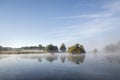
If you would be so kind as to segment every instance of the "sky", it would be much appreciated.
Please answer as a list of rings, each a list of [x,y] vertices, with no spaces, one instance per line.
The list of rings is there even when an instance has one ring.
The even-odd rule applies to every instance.
[[[95,48],[100,49],[106,45],[108,44],[117,42],[120,38],[120,9],[119,4],[120,6],[120,0],[0,0],[0,45],[5,46],[11,47],[32,46],[36,46],[39,44],[45,45],[49,44],[53,44],[59,46],[63,43],[65,43],[67,47],[68,46],[78,43],[83,44],[87,50],[91,50]]]

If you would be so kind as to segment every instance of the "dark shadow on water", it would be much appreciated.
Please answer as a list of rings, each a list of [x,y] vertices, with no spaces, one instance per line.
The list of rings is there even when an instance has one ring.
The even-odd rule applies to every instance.
[[[50,54],[45,56],[46,61],[53,62],[55,60],[57,60],[58,56],[59,55]]]

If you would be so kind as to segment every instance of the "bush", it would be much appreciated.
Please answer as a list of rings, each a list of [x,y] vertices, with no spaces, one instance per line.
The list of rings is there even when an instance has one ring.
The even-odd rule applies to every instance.
[[[85,49],[84,49],[83,45],[75,44],[77,45],[74,45],[68,48],[68,53],[77,54],[85,53]]]

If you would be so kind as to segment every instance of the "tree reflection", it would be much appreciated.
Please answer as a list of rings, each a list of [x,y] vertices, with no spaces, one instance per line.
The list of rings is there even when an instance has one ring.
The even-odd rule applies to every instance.
[[[66,59],[66,55],[61,55],[60,58],[62,63],[64,63]]]
[[[24,59],[28,59],[35,60],[36,59],[40,62],[42,62],[42,57],[43,59],[42,55],[21,55],[20,57]]]
[[[57,54],[57,53],[56,54],[53,54],[51,53],[51,54],[44,54],[44,55],[35,55],[35,56],[32,55],[32,56],[21,56],[22,58],[24,58],[24,59],[37,59],[39,62],[42,62],[44,58],[45,59],[45,61],[48,61],[48,62],[52,63],[53,61],[56,61],[56,60],[58,61],[57,59],[58,59],[59,56],[59,59],[61,61],[61,63],[65,63],[66,62],[67,63],[68,61],[73,62],[77,64],[83,63],[84,59],[85,59],[85,54]],[[67,60],[67,61],[66,61]]]
[[[120,54],[118,53],[112,53],[110,54],[105,56],[107,60],[111,63],[112,63],[116,62],[120,64]],[[113,54],[114,54],[114,55],[113,56]]]
[[[85,55],[81,55],[77,54],[79,55],[68,55],[68,60],[73,62],[77,64],[83,63],[84,59],[85,59]]]
[[[42,62],[42,57],[39,57],[37,58],[39,62]]]
[[[58,56],[59,55],[52,54],[48,54],[50,55],[46,55],[45,57],[47,61],[52,62],[55,60],[57,60]]]

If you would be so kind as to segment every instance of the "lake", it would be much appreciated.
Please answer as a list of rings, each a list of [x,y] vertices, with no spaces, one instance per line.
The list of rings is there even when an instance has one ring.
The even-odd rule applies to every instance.
[[[56,53],[52,54],[48,53],[44,54],[7,54],[1,54],[0,57],[0,80],[120,80],[120,53],[106,53],[102,52],[96,53],[89,52],[89,53],[77,55],[73,54],[75,55],[64,53]]]

